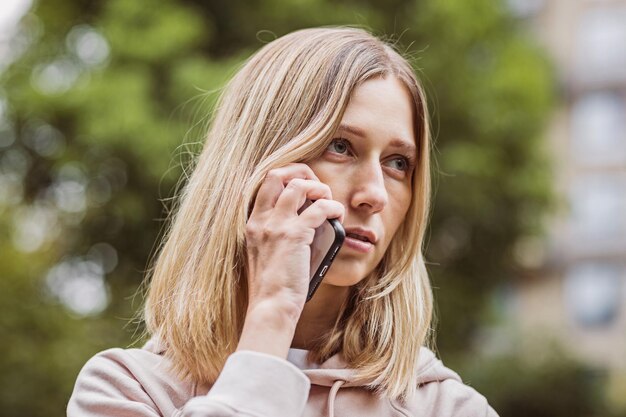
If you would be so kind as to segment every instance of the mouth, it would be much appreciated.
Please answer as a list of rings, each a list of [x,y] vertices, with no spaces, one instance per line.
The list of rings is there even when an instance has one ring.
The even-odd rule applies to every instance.
[[[365,236],[353,233],[348,233],[347,232],[346,237],[350,237],[354,239],[357,239],[361,241],[371,243],[371,241]]]
[[[372,245],[376,244],[377,238],[376,234],[371,230],[358,227],[348,227],[345,229],[347,238],[351,238],[359,241],[368,243]]]

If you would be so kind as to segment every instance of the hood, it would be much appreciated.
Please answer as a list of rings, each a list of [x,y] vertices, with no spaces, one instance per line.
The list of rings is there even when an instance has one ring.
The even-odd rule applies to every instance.
[[[343,381],[342,387],[350,387],[363,386],[374,381],[374,379],[366,380],[359,380],[355,379],[356,371],[348,368],[340,353],[333,356],[320,365],[318,369],[304,369],[303,371],[309,378],[312,384],[331,387],[339,380]],[[443,364],[429,348],[422,347],[418,359],[418,385],[448,379],[460,379],[457,373],[446,367]]]
[[[375,378],[367,379],[357,379],[355,370],[347,367],[341,353],[337,353],[324,362],[316,369],[303,369],[302,371],[310,380],[312,385],[325,386],[330,388],[327,406],[328,406],[327,416],[334,417],[334,401],[339,389],[343,387],[358,387],[367,385],[375,381]],[[418,363],[418,372],[417,385],[422,385],[427,383],[441,381],[449,379],[461,380],[458,374],[443,365],[442,361],[438,359],[432,351],[427,348],[422,347],[419,354]],[[167,349],[154,338],[151,338],[142,348],[157,354],[161,354]]]
[[[334,417],[334,401],[339,389],[343,387],[355,387],[364,386],[374,381],[376,379],[356,379],[356,370],[348,368],[340,353],[338,353],[327,360],[319,366],[319,369],[304,369],[303,371],[311,381],[311,384],[322,386],[330,387],[327,416]],[[441,381],[449,379],[461,380],[458,374],[443,365],[442,361],[438,359],[432,351],[422,346],[418,360],[418,374],[417,385],[422,385],[431,382]]]

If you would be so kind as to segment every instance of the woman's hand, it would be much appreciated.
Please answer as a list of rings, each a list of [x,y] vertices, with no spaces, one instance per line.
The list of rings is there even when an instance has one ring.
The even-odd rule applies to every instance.
[[[319,181],[310,167],[302,163],[295,163],[287,166],[269,171],[259,189],[252,212],[246,226],[246,236],[249,270],[248,282],[249,296],[249,310],[258,305],[268,305],[292,316],[299,317],[305,302],[310,278],[310,247],[315,234],[315,229],[331,218],[339,218],[343,223],[344,209],[342,204],[332,199],[330,188]],[[299,208],[305,203],[306,199],[317,200],[298,215]]]

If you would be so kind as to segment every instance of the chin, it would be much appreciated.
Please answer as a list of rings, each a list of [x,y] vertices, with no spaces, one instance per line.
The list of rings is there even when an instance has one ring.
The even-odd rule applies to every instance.
[[[367,276],[367,272],[362,268],[354,266],[350,268],[341,267],[343,266],[336,262],[331,267],[322,281],[322,284],[344,287],[352,286],[357,284]]]

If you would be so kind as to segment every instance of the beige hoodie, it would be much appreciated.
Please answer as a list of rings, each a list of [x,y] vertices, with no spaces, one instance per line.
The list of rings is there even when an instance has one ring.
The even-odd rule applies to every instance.
[[[158,345],[150,340],[142,349],[109,349],[96,355],[88,361],[79,374],[67,410],[68,417],[152,417],[161,416],[184,417],[318,417],[375,416],[380,417],[421,416],[498,417],[485,398],[473,389],[463,384],[457,374],[443,365],[430,350],[423,348],[419,358],[420,367],[419,388],[414,397],[402,402],[379,397],[362,387],[367,382],[353,379],[354,371],[346,368],[339,353],[313,369],[300,369],[289,361],[267,354],[251,351],[238,351],[230,355],[219,377],[212,386],[198,385],[179,380],[168,370],[167,361]],[[291,361],[297,356],[293,350],[289,352]]]

